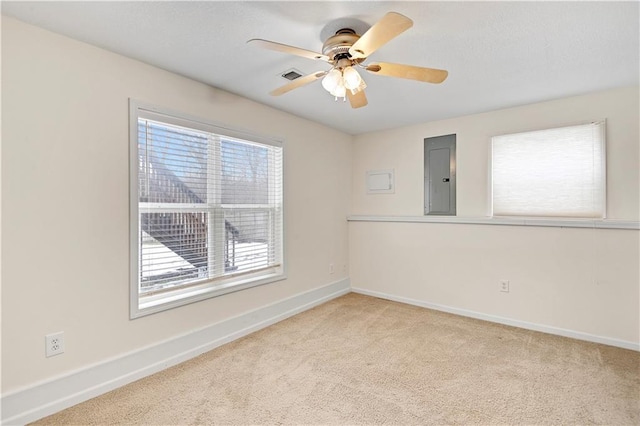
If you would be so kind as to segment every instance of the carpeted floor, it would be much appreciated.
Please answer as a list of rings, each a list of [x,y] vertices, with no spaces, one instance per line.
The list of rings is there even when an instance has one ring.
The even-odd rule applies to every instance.
[[[154,425],[233,424],[391,424],[398,425],[421,424],[579,424],[640,425],[640,353],[485,322],[351,293],[184,363],[43,419],[37,424],[145,424]]]

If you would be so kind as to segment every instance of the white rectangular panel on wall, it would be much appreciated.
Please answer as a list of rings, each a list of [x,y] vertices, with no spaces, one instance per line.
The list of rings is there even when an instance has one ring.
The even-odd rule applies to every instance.
[[[373,194],[394,193],[394,170],[382,170],[366,171],[366,182],[367,194]]]

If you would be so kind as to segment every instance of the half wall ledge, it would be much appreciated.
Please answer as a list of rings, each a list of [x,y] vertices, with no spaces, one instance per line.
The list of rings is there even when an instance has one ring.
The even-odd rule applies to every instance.
[[[477,217],[429,216],[384,216],[362,215],[354,215],[346,217],[349,222],[381,222],[414,223],[434,223],[457,224],[488,225],[515,226],[527,226],[550,227],[573,228],[612,229],[633,230],[640,230],[640,221],[619,220],[569,219],[516,218]]]

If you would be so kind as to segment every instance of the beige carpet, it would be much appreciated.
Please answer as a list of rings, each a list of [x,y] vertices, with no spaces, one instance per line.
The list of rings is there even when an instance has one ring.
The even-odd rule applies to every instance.
[[[148,424],[152,425],[239,424],[578,424],[640,425],[640,353],[470,319],[352,293],[212,351],[192,360],[41,420],[38,424]]]

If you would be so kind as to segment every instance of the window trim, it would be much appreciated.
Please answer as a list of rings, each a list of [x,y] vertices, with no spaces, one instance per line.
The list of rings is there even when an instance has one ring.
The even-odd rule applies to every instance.
[[[228,128],[204,119],[142,102],[129,98],[129,237],[130,265],[129,270],[130,320],[218,296],[287,279],[285,240],[285,219],[286,201],[284,195],[285,189],[284,142],[275,138],[256,135],[246,131]],[[139,214],[138,173],[138,120],[141,111],[146,118],[238,139],[282,148],[282,194],[281,211],[282,223],[280,247],[282,263],[268,267],[263,270],[227,278],[192,283],[176,290],[143,296],[139,293],[139,235],[140,231]]]

